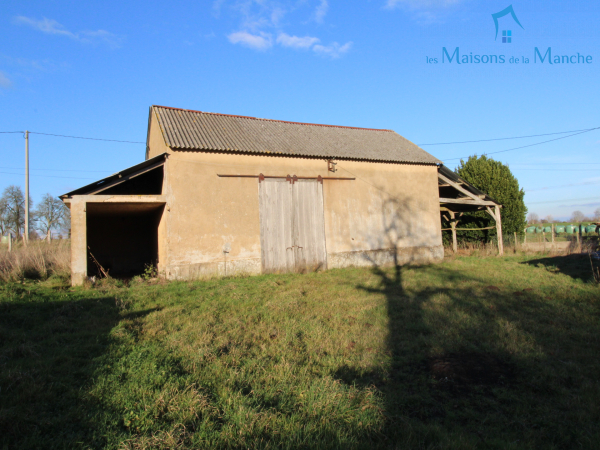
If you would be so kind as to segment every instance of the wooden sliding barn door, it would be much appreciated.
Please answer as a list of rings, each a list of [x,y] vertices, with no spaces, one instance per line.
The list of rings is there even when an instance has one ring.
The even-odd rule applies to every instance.
[[[286,250],[293,246],[292,186],[286,179],[268,179],[259,183],[259,204],[261,243],[262,273],[294,271],[294,253]]]
[[[324,214],[322,183],[315,180],[298,180],[292,185],[293,201],[293,234],[293,239],[295,246],[295,270],[300,272],[326,269],[326,256]]]
[[[326,268],[326,251],[322,184],[316,180],[299,180],[291,181],[279,178],[262,180],[259,184],[259,205],[261,241],[262,269],[264,273],[297,271],[302,272]]]

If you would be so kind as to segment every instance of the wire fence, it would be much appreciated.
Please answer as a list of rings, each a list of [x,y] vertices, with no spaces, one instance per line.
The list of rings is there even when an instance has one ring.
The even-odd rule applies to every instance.
[[[591,233],[575,233],[571,234],[563,233],[543,233],[503,234],[503,248],[505,254],[524,253],[540,253],[563,254],[586,253],[594,253],[600,251],[600,237],[597,232]],[[499,251],[498,238],[494,237],[488,242],[475,242],[463,241],[459,238],[457,242],[457,254],[497,255]],[[445,247],[447,255],[453,253],[452,244],[446,243]]]

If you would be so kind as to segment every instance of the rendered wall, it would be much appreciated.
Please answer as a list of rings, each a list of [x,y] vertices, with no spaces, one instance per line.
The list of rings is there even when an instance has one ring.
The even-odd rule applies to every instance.
[[[170,148],[166,146],[159,124],[154,111],[151,109],[149,121],[149,127],[147,147],[146,160],[164,153],[171,152]]]
[[[258,197],[258,180],[254,178],[220,178],[216,174],[245,174],[356,177],[356,181],[323,181],[326,241],[329,268],[356,265],[420,263],[434,262],[444,258],[439,221],[439,199],[436,166],[339,161],[336,174],[328,172],[326,161],[313,159],[181,151],[171,151],[165,169],[165,194],[167,201],[164,220],[164,240],[166,259],[162,259],[160,267],[169,279],[186,279],[237,273],[261,273],[261,254]],[[163,152],[151,150],[150,156]]]

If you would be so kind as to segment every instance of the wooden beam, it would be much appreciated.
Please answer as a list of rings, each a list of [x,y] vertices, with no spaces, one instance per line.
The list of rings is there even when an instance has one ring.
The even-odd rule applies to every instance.
[[[497,227],[495,226],[490,226],[492,227],[476,228],[456,228],[457,231],[474,231],[485,230],[494,229]],[[445,228],[447,229],[442,229],[442,231],[449,231],[453,229],[451,228]]]
[[[438,187],[454,187],[449,184],[447,184],[441,183],[443,184],[439,184]],[[455,184],[464,185],[464,183],[463,183],[457,183]]]
[[[501,216],[500,209],[497,205],[493,208],[495,209],[496,221],[498,240],[499,256],[503,256],[504,252],[503,243],[503,237],[502,233]]]
[[[166,204],[166,196],[162,195],[76,195],[72,198],[66,199],[63,202],[69,206],[76,198],[86,203],[125,203],[129,204],[136,203],[147,203]]]
[[[472,193],[465,189],[457,183],[456,183],[443,175],[439,173],[438,174],[438,178],[444,181],[459,191],[466,195],[475,200],[481,200],[478,195]]]
[[[493,211],[490,207],[486,207],[487,212],[492,216],[496,223],[499,256],[502,256],[504,254],[503,243],[502,229],[501,222],[501,215],[499,206],[495,205]]]
[[[460,199],[442,198],[440,196],[440,203],[448,203],[461,204],[477,206],[497,206],[494,202],[477,199],[463,199],[465,198]]]
[[[456,228],[455,213],[451,211],[450,214],[452,220],[451,222],[452,234],[452,238],[453,252],[457,254],[457,243]]]

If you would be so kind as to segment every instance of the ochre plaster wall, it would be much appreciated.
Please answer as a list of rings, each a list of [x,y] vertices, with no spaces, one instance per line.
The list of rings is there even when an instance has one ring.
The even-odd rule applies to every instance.
[[[149,129],[147,146],[148,146],[147,154],[146,155],[146,160],[164,153],[170,153],[171,150],[165,143],[154,109],[151,109],[150,112],[151,116],[149,122],[150,129]]]
[[[160,233],[161,270],[171,279],[185,279],[237,273],[261,273],[261,256],[258,198],[258,178],[220,178],[216,174],[277,175],[356,177],[355,181],[324,181],[324,198],[326,243],[329,268],[356,265],[432,262],[443,258],[439,213],[437,170],[436,166],[339,161],[336,173],[327,172],[327,161],[314,159],[182,151],[171,151],[165,167],[165,194],[167,202]],[[150,156],[164,152],[151,150]]]

